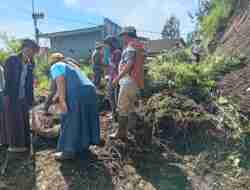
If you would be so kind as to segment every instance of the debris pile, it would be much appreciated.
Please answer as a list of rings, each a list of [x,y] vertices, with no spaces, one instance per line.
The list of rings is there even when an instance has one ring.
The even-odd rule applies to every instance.
[[[217,124],[215,120],[213,115],[208,112],[203,105],[199,105],[193,100],[185,96],[174,93],[170,93],[162,91],[162,92],[155,95],[150,98],[145,108],[146,112],[147,123],[153,127],[155,132],[154,136],[160,136],[178,143],[185,143],[182,145],[186,146],[188,144],[193,144],[191,141],[195,139],[199,144],[201,140],[208,139],[205,137],[216,135],[220,135],[221,131],[218,130],[216,126]]]
[[[228,74],[219,82],[218,86],[223,96],[230,97],[240,105],[241,112],[245,114],[246,116],[250,117],[250,77],[249,75],[250,71],[250,67],[248,64],[247,66],[237,71]]]

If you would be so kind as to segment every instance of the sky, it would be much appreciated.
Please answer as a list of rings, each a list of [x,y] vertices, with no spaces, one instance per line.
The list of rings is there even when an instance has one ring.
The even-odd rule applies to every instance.
[[[139,35],[156,39],[161,37],[160,34],[166,20],[169,16],[174,15],[181,20],[181,33],[183,37],[194,29],[194,23],[192,23],[187,13],[189,12],[194,13],[198,6],[198,0],[35,0],[35,10],[45,13],[45,18],[39,21],[39,28],[40,32],[45,33],[76,29],[95,26],[103,23],[103,18],[107,17],[122,26],[134,26],[137,28]],[[0,7],[0,32],[5,32],[9,35],[19,38],[30,37],[34,37],[34,33],[33,22],[31,17],[32,11],[31,0],[2,0]],[[0,41],[0,47],[2,45]]]

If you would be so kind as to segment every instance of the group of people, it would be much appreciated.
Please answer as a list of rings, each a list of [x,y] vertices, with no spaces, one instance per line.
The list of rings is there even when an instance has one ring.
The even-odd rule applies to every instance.
[[[117,118],[119,124],[119,128],[115,133],[111,135],[111,138],[119,138],[126,141],[127,140],[128,128],[134,128],[136,117],[135,103],[136,103],[138,96],[139,89],[144,88],[144,71],[143,67],[145,58],[145,51],[144,46],[138,39],[136,31],[134,27],[126,27],[120,34],[122,41],[122,49],[119,48],[119,41],[117,37],[113,36],[108,36],[104,41],[103,47],[100,43],[96,49],[93,53],[92,60],[95,76],[94,78],[95,84],[98,88],[100,86],[101,72],[102,67],[101,64],[103,59],[99,59],[99,63],[96,58],[99,51],[99,55],[103,55],[105,53],[101,53],[104,46],[110,49],[109,61],[106,72],[108,77],[108,94],[109,100],[112,110],[113,119]]]
[[[97,102],[97,95],[96,91],[101,80],[99,64],[102,58],[96,53],[104,45],[110,48],[111,53],[109,58],[108,69],[109,80],[108,85],[109,93],[109,98],[113,113],[118,113],[118,120],[119,126],[115,134],[111,134],[110,138],[119,138],[126,141],[131,118],[135,116],[135,104],[139,89],[144,87],[143,67],[144,59],[144,46],[138,41],[135,28],[126,26],[120,34],[123,42],[123,48],[119,49],[117,36],[109,36],[104,40],[104,44],[99,46],[93,54],[92,59],[95,76],[93,81],[87,78],[85,74],[81,71],[77,61],[71,58],[65,58],[62,53],[52,53],[49,57],[51,84],[51,93],[43,109],[47,111],[52,103],[56,103],[60,111],[61,119],[61,128],[55,158],[58,160],[74,159],[77,155],[86,155],[90,145],[99,145],[101,141],[100,136],[100,129],[99,116]],[[8,151],[13,152],[24,152],[30,149],[30,126],[29,111],[31,110],[34,101],[33,88],[34,77],[33,72],[35,66],[34,61],[34,57],[39,51],[39,46],[32,40],[27,39],[22,42],[21,52],[17,55],[13,55],[8,58],[4,64],[4,68],[0,68],[0,145],[4,145],[8,147]],[[118,102],[116,96],[119,85],[119,91]]]

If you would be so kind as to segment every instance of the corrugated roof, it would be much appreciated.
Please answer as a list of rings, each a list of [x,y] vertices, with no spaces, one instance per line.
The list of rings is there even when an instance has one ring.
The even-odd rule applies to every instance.
[[[51,33],[40,34],[39,36],[42,38],[51,38],[56,37],[76,35],[80,34],[84,34],[94,32],[102,31],[104,29],[104,25],[99,25],[99,26],[87,28],[80,29],[67,31],[63,31],[59,32]]]
[[[173,40],[165,39],[161,39],[159,40],[152,40],[148,41],[148,46],[147,44],[148,50],[148,52],[151,53],[158,53],[164,50],[168,50],[171,49],[176,46],[176,43],[179,42],[183,43],[181,39]]]

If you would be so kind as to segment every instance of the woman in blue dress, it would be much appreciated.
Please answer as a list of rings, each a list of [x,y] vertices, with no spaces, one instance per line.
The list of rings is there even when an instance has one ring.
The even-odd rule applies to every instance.
[[[85,76],[79,68],[73,64],[67,64],[64,60],[64,56],[60,53],[53,53],[50,58],[52,65],[50,71],[53,81],[55,79],[57,91],[54,97],[54,101],[58,101],[59,108],[61,112],[61,129],[57,148],[57,152],[54,157],[58,160],[74,159],[76,155],[81,154],[87,151],[90,145],[98,145],[100,142],[100,131],[99,116],[98,112],[96,90],[93,83]]]

